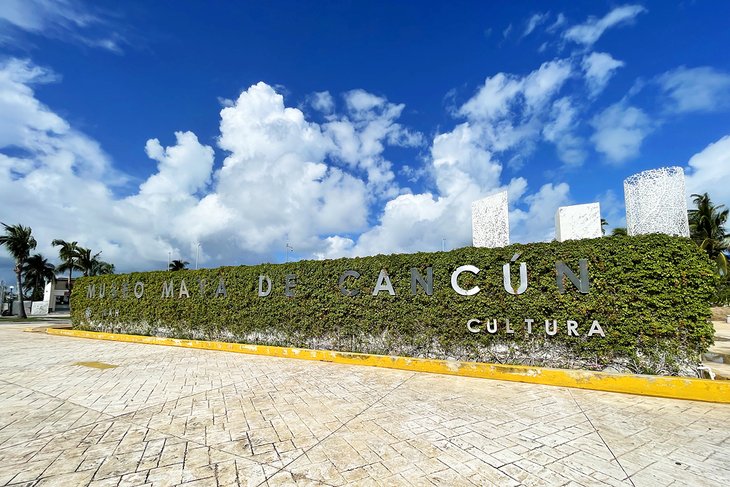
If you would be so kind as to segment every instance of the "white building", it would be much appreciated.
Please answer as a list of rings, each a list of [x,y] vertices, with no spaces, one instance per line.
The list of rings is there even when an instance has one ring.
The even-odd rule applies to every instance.
[[[43,302],[47,304],[47,312],[62,311],[70,311],[70,290],[68,286],[68,276],[56,276],[55,279],[47,283],[44,292]],[[75,279],[71,279],[71,285],[73,286]],[[32,314],[45,314],[41,312],[37,313]]]

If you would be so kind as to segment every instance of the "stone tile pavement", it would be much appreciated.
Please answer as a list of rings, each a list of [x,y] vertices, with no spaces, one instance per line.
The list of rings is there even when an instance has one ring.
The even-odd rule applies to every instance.
[[[76,339],[22,332],[21,325],[0,325],[0,485],[68,486],[403,485],[550,485],[634,485],[639,486],[730,485],[730,406],[392,370],[158,346]],[[117,366],[104,369],[93,367],[95,361]]]

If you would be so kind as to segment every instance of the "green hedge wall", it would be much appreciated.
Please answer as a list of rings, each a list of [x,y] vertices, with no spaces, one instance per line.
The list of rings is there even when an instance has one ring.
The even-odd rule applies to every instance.
[[[712,344],[709,303],[716,283],[710,261],[689,239],[655,234],[635,237],[610,237],[590,240],[512,245],[496,249],[463,248],[445,252],[384,255],[369,257],[169,272],[163,271],[80,278],[72,292],[72,320],[76,328],[132,333],[415,356],[589,368],[622,367],[638,372],[678,374]],[[587,259],[591,290],[585,295],[566,279],[566,293],[559,293],[556,281],[556,261],[564,261],[577,275],[581,258]],[[514,289],[519,285],[519,263],[526,262],[528,270],[528,289],[521,295],[510,295],[503,288],[502,266],[520,252],[511,272]],[[482,291],[472,296],[459,296],[450,285],[451,273],[459,266],[469,264],[481,269],[478,275],[462,273],[458,282],[466,289],[478,284]],[[420,288],[415,296],[411,294],[411,268],[418,268],[425,277],[427,266],[433,266],[433,295],[429,296]],[[498,319],[498,333],[470,332],[465,324],[471,319]],[[359,296],[343,296],[337,282],[345,270],[356,270],[362,277],[347,280],[348,287],[360,289]],[[372,296],[381,269],[388,271],[396,296],[384,291]],[[258,283],[261,273],[269,276],[273,284],[270,296],[258,297]],[[293,298],[285,296],[284,282],[287,274],[297,275]],[[552,337],[545,333],[544,320],[558,320],[558,333]],[[606,336],[586,336],[594,319],[599,322]],[[567,336],[566,320],[577,320],[579,336]],[[174,282],[174,297],[163,298],[163,282]],[[137,300],[132,289],[137,281],[144,282],[144,295]],[[532,335],[525,332],[524,318],[535,319]],[[507,334],[502,320],[509,318],[515,333]],[[182,278],[191,296],[179,297]],[[226,295],[216,294],[221,277],[225,285]],[[90,284],[95,287],[95,297],[86,296]],[[128,285],[126,298],[121,295],[124,284]]]

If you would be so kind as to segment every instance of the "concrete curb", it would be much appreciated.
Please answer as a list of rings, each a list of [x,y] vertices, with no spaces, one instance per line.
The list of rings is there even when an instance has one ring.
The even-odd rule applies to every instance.
[[[720,403],[730,403],[730,381],[717,381],[681,377],[614,374],[581,370],[554,369],[526,366],[510,365],[373,355],[348,352],[303,349],[271,346],[180,339],[47,328],[46,333],[51,335],[82,338],[222,351],[286,358],[292,358],[352,365],[363,365],[412,371],[521,382],[611,392]]]

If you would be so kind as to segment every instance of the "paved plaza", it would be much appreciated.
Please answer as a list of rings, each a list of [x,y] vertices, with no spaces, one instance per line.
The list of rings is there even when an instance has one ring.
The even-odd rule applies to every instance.
[[[525,384],[210,351],[60,337],[23,332],[24,325],[2,324],[0,328],[0,485],[116,486],[355,485],[558,485],[715,486],[730,485],[730,406]]]

